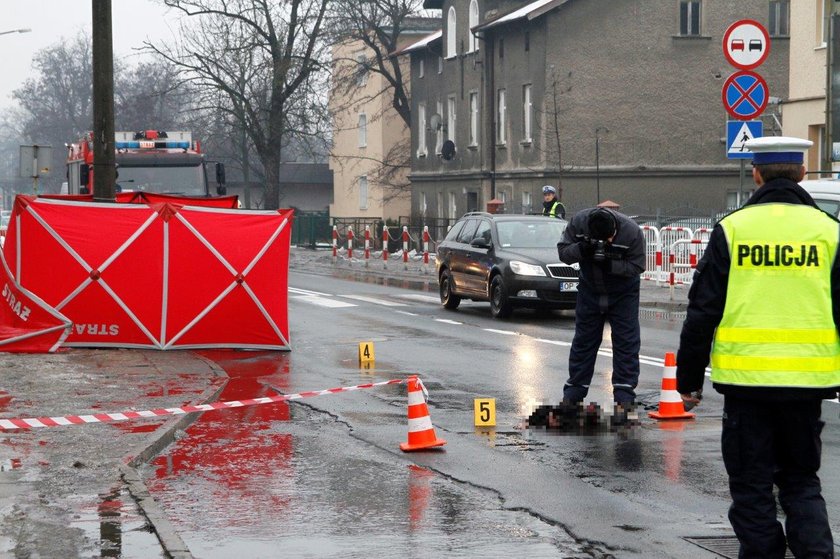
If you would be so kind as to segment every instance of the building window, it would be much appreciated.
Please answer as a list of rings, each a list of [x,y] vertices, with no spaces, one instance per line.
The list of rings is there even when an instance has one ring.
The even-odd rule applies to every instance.
[[[499,58],[502,59],[504,58],[504,39],[499,39],[498,44]]]
[[[427,196],[425,192],[424,191],[421,195],[420,206],[421,216],[425,218],[427,214]]]
[[[454,142],[456,137],[456,99],[455,95],[449,95],[447,102],[447,138]]]
[[[441,56],[442,57],[438,57],[438,74],[442,74],[443,70],[443,57]]]
[[[789,0],[771,0],[769,3],[769,27],[768,31],[771,36],[789,36]]]
[[[680,26],[680,35],[687,36],[695,36],[700,35],[701,2],[699,0],[691,1],[680,0],[679,4]]]
[[[472,92],[469,94],[470,124],[469,146],[478,146],[478,128],[479,124],[478,101],[478,92]]]
[[[479,15],[478,0],[471,0],[469,10],[469,27],[468,31],[469,35],[468,50],[470,52],[479,51],[479,46],[478,39],[472,31],[472,28],[479,24]]]
[[[530,33],[529,31],[525,31],[524,36],[524,49],[527,53],[530,49]]]
[[[425,72],[424,68],[425,64],[424,63],[424,59],[420,59],[419,61],[418,76],[419,78],[423,78]]]
[[[531,90],[531,84],[525,84],[523,88],[523,141],[528,142],[532,142],[532,113]]]
[[[418,106],[418,147],[417,156],[422,157],[426,155],[426,108],[425,103],[420,103]]]
[[[357,53],[355,57],[357,65],[356,82],[359,87],[367,85],[368,75],[368,71],[367,58],[363,52]]]
[[[498,196],[500,201],[504,204],[507,202],[507,192],[505,191],[499,191],[499,195]]]
[[[531,192],[525,190],[522,194],[522,213],[530,213],[531,209]]]
[[[436,138],[436,143],[435,150],[437,155],[441,154],[442,150],[442,146],[444,139],[444,135],[443,126],[441,122],[435,132]],[[443,103],[438,100],[436,114],[442,118],[443,112]]]
[[[505,132],[506,128],[506,89],[499,89],[497,99],[498,114],[497,117],[497,144],[502,145],[506,144],[506,136]]]
[[[447,218],[453,219],[457,218],[457,201],[456,194],[452,192],[449,193],[449,198],[448,213]]]
[[[456,13],[455,8],[451,6],[448,11],[447,30],[447,47],[446,54],[447,58],[452,58],[456,56],[456,36],[457,38],[456,29]]]
[[[358,119],[358,147],[366,147],[367,141],[367,130],[366,113],[360,113]]]
[[[359,210],[368,210],[368,180],[366,176],[360,176],[359,179]]]
[[[816,33],[818,40],[818,46],[825,46],[828,35],[828,26],[830,20],[828,10],[831,3],[826,0],[817,0],[816,5],[817,9],[816,16]]]

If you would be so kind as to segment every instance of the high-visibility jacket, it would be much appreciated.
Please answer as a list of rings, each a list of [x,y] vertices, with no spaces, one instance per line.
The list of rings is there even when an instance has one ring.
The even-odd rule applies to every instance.
[[[714,337],[711,380],[715,383],[745,386],[822,388],[840,385],[840,341],[832,314],[831,269],[837,254],[840,225],[818,209],[805,205],[766,203],[746,207],[724,218],[720,224],[725,233],[731,260],[724,313]]]
[[[554,217],[558,217],[565,218],[565,206],[559,201],[555,201],[550,209],[544,208],[543,215]]]

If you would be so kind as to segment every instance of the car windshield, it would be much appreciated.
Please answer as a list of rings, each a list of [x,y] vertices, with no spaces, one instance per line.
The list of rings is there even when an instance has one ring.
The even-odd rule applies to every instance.
[[[137,167],[119,165],[117,183],[121,191],[141,191],[165,194],[178,194],[194,196],[202,196],[206,195],[204,183],[203,169],[202,165],[186,166],[171,166]]]
[[[500,245],[504,248],[554,248],[561,239],[567,223],[556,219],[546,220],[528,220],[518,221],[508,220],[496,222]]]

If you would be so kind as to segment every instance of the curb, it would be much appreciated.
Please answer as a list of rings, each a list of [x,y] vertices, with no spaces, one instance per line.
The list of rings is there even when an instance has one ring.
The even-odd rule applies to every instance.
[[[166,556],[176,559],[192,559],[193,556],[186,544],[172,525],[159,504],[150,493],[138,471],[138,467],[148,462],[175,440],[175,434],[186,429],[200,417],[201,413],[191,413],[178,417],[173,417],[152,434],[146,442],[140,445],[137,452],[127,454],[119,468],[120,474],[130,493],[137,503],[140,512],[147,520],[151,529],[157,537]],[[216,401],[226,385],[228,376],[226,372],[214,362],[198,354],[193,354],[196,358],[205,362],[215,374],[216,377],[224,377],[226,381],[218,386],[211,386],[204,390],[198,398],[190,404],[195,405]]]

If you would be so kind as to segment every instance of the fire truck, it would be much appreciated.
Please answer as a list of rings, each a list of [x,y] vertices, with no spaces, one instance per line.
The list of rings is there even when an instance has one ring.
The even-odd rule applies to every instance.
[[[207,161],[198,141],[194,141],[190,132],[146,130],[137,132],[117,132],[115,141],[117,174],[115,192],[144,192],[199,197],[211,197],[210,184],[208,178],[208,166],[214,166],[217,186],[215,194],[226,195],[224,164]],[[68,146],[67,171],[67,186],[61,190],[65,194],[89,194],[93,192],[93,132]]]

